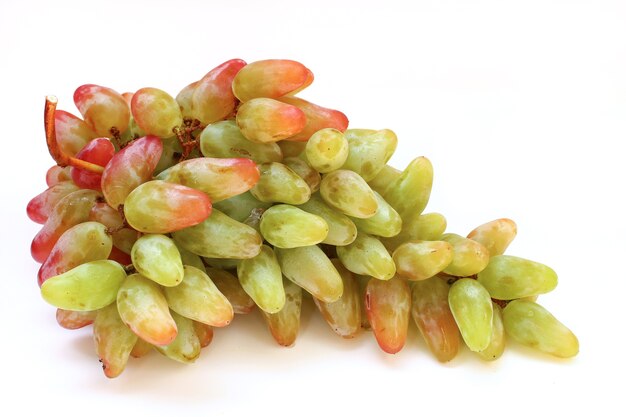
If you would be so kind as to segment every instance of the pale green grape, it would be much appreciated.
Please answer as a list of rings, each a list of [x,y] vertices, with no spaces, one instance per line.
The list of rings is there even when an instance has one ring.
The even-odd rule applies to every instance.
[[[169,287],[178,285],[182,281],[184,273],[181,256],[173,240],[164,235],[156,234],[149,234],[143,236],[136,241],[132,248],[131,257],[134,266],[139,273],[148,278],[164,286]]]
[[[381,195],[374,191],[375,196],[378,204],[378,208],[374,216],[365,219],[353,218],[352,220],[360,231],[370,234],[383,237],[391,237],[399,234],[402,228],[402,220],[399,214],[383,199]]]
[[[322,242],[328,234],[329,226],[322,217],[312,214],[293,206],[282,204],[271,207],[263,213],[260,224],[261,233],[266,240],[275,247],[284,248],[290,248],[313,245]]]
[[[254,258],[242,260],[237,267],[237,273],[241,286],[244,290],[264,312],[271,313],[276,313],[282,309],[285,303],[285,293],[283,285],[283,280],[279,263],[273,251],[270,247],[263,245],[260,253]]]
[[[327,205],[318,193],[311,196],[310,200],[303,204],[297,207],[303,210],[316,215],[324,219],[328,226],[328,233],[326,237],[322,242],[329,245],[340,246],[344,246],[353,242],[357,235],[357,229],[355,224],[350,218]]]
[[[321,173],[327,173],[341,168],[348,157],[349,149],[349,145],[347,140],[342,132],[336,129],[331,128],[327,128],[316,131],[306,143],[306,158],[310,165],[316,170]]]
[[[493,324],[491,340],[486,349],[476,353],[483,359],[487,361],[492,361],[498,359],[503,353],[505,348],[506,340],[504,325],[502,315],[502,310],[499,305],[493,302]]]
[[[426,206],[429,200],[432,187],[433,177],[433,169],[432,165],[428,159],[424,157],[418,157],[412,161],[402,173],[394,180],[390,183],[383,194],[384,199],[398,212],[404,221],[409,221],[412,217],[420,215]]]
[[[308,184],[295,172],[290,168],[278,162],[259,164],[260,177],[257,183],[251,190],[252,195],[259,200],[265,202],[272,202],[292,204],[296,205],[304,203],[309,200],[311,194],[311,190]]]
[[[381,242],[377,239],[364,233],[359,233],[355,241],[348,245],[337,248],[337,254],[343,265],[349,270],[357,274],[368,275],[381,280],[389,280],[396,274],[396,268],[393,259]]]
[[[200,136],[200,148],[203,155],[207,157],[230,158],[234,158],[238,157],[250,159],[257,163],[276,162],[280,162],[283,158],[283,154],[280,147],[275,143],[258,143],[252,142],[245,138],[237,126],[235,120],[224,120],[208,125],[202,132]]]
[[[235,220],[243,223],[250,215],[253,211],[258,209],[265,210],[272,206],[273,203],[263,202],[255,198],[250,192],[246,192],[222,201],[216,202],[212,206]]]
[[[346,215],[358,218],[368,218],[374,216],[378,208],[378,204],[377,199],[374,193],[361,176],[351,170],[337,170],[324,175],[320,187],[320,194],[326,203]]]
[[[174,340],[170,344],[155,347],[159,352],[169,358],[182,363],[193,363],[199,357],[201,349],[201,344],[195,329],[193,321],[174,312],[170,312],[176,324],[178,332]]]
[[[290,168],[300,176],[308,185],[311,190],[311,193],[314,193],[318,191],[320,186],[321,181],[321,177],[319,173],[314,169],[304,160],[296,157],[287,157],[281,162]]]
[[[133,95],[130,105],[133,117],[141,129],[148,134],[163,137],[170,137],[174,132],[174,128],[181,126],[183,121],[181,112],[178,104],[175,99],[166,92],[156,88],[142,88]]]
[[[397,137],[393,131],[386,129],[376,131],[363,129],[347,129],[344,134],[349,144],[349,153],[345,163],[341,168],[354,171],[360,175],[365,181],[369,181],[375,178],[392,156],[397,146]]]
[[[393,253],[393,259],[399,276],[411,280],[423,280],[434,276],[445,269],[449,265],[453,258],[453,248],[448,242],[438,241],[410,241],[399,246]]]
[[[489,251],[479,243],[452,233],[446,233],[440,237],[440,240],[450,243],[453,248],[453,257],[451,263],[443,270],[446,274],[463,277],[477,274],[485,268],[489,262]]]
[[[493,308],[491,299],[486,289],[474,279],[464,278],[455,282],[450,288],[448,299],[450,308],[463,338],[470,351],[479,352],[486,349],[490,345],[492,334]]]

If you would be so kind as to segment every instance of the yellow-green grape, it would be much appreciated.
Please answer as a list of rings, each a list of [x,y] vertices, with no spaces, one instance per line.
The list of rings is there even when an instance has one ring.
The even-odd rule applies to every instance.
[[[272,314],[264,312],[263,313],[273,338],[282,346],[292,346],[295,342],[300,326],[300,317],[302,301],[302,288],[289,280],[284,280],[283,284],[285,291],[285,302],[284,306],[279,312]]]
[[[227,299],[219,290],[211,280],[207,274],[201,270],[192,266],[184,266],[184,279],[180,284],[174,287],[165,287],[164,290],[165,297],[169,305],[170,309],[190,319],[204,323],[214,327],[223,327],[227,325],[232,321],[233,315],[233,308]]]
[[[108,305],[115,301],[118,290],[126,277],[124,269],[119,263],[109,260],[98,260],[82,264],[62,274],[47,279],[41,286],[41,294],[45,301],[56,307],[68,310],[83,311],[90,311],[99,309]]]
[[[134,266],[139,273],[161,285],[169,287],[178,285],[182,281],[184,273],[181,256],[173,240],[164,235],[156,234],[147,234],[138,239],[133,246],[131,253],[131,258]]]
[[[175,98],[178,104],[182,114],[184,118],[193,119],[193,96],[196,87],[199,83],[199,81],[194,81],[196,82],[191,83],[186,86],[179,92]]]
[[[314,297],[313,299],[317,307],[328,324],[335,333],[344,338],[352,338],[356,336],[360,330],[361,326],[361,307],[359,298],[360,294],[359,286],[351,272],[346,269],[337,258],[331,260],[342,279],[343,285],[343,294],[337,301],[329,303],[321,301]]]
[[[488,347],[491,341],[492,332],[493,310],[492,301],[489,294],[485,288],[474,279],[466,278],[462,278],[454,283],[450,288],[448,299],[450,308],[461,333],[463,339],[470,350],[476,352],[482,351]]]
[[[248,158],[257,163],[276,162],[280,162],[283,158],[283,154],[280,147],[275,143],[255,143],[250,141],[244,137],[234,120],[224,120],[208,125],[202,132],[200,136],[200,149],[203,155],[207,157],[228,158]]]
[[[213,339],[214,332],[212,327],[201,322],[193,321],[194,330],[199,340],[201,348],[203,348],[209,345]]]
[[[391,237],[399,234],[402,228],[402,220],[399,214],[383,199],[381,195],[374,191],[374,194],[377,200],[378,208],[374,216],[365,219],[353,218],[352,220],[360,231],[370,234],[383,237]]]
[[[343,292],[343,285],[341,277],[326,254],[318,247],[318,246],[314,245],[310,246],[287,249],[275,248],[275,252],[279,261],[282,272],[287,278],[306,290],[315,297],[326,302],[332,302],[338,300],[341,296]]]
[[[213,210],[211,216],[200,224],[171,233],[176,243],[191,252],[203,257],[214,258],[243,259],[255,257],[259,252],[262,244],[262,238],[254,229],[227,216],[217,210]]]
[[[309,186],[311,190],[311,193],[318,191],[320,186],[321,181],[321,177],[319,173],[314,169],[304,160],[296,157],[287,157],[281,162],[290,168],[300,176]]]
[[[213,204],[213,208],[217,209],[237,221],[244,222],[250,215],[253,211],[258,209],[265,210],[272,206],[272,203],[267,202],[263,202],[255,198],[250,192],[246,192],[222,201],[216,202]]]
[[[290,248],[314,245],[323,241],[328,234],[329,226],[322,217],[312,214],[293,206],[281,204],[268,209],[263,213],[260,224],[261,233],[266,240],[275,247],[284,248]]]
[[[409,241],[399,246],[393,253],[392,257],[396,266],[398,276],[411,280],[424,280],[434,276],[445,269],[449,265],[453,258],[453,250],[452,245],[447,242],[439,241]]]
[[[418,157],[412,161],[398,177],[389,184],[383,195],[384,199],[396,209],[404,221],[408,221],[413,217],[421,214],[429,201],[433,179],[433,168],[431,163],[426,157]]]
[[[176,324],[171,316],[167,301],[159,285],[153,281],[138,274],[132,274],[126,278],[117,294],[117,307],[121,318],[135,334],[153,345],[166,345],[172,342],[176,336],[177,332]]]
[[[172,311],[171,314],[175,322],[178,329],[178,333],[173,341],[167,345],[156,346],[156,349],[162,354],[169,358],[182,363],[193,363],[199,357],[201,349],[201,344],[195,329],[193,321]]]
[[[285,303],[285,294],[280,266],[274,252],[269,246],[263,245],[260,254],[253,258],[242,260],[237,267],[237,273],[241,286],[244,290],[264,312],[271,313],[276,313],[282,309]]]
[[[203,261],[210,267],[225,270],[232,270],[236,269],[241,259],[226,259],[214,258],[202,257]]]
[[[193,267],[197,268],[206,273],[206,268],[203,261],[201,257],[183,248],[179,245],[176,245],[180,255],[181,259],[183,265],[193,266]]]
[[[349,270],[357,274],[368,275],[381,280],[389,280],[396,274],[396,267],[392,258],[382,243],[377,239],[364,233],[359,233],[355,241],[348,245],[337,248],[337,254],[343,265]]]
[[[347,129],[344,134],[349,144],[349,154],[344,165],[340,168],[355,171],[366,181],[372,180],[383,168],[395,151],[397,144],[397,137],[393,131],[386,129],[376,131],[363,129]]]
[[[389,165],[385,165],[378,173],[375,177],[368,181],[371,188],[382,195],[384,195],[389,185],[399,177],[403,172]]]
[[[361,315],[361,329],[371,330],[371,326],[367,316],[366,297],[367,285],[370,279],[375,279],[368,276],[355,274],[354,277],[358,285],[359,293],[359,300]]]
[[[493,302],[493,326],[491,340],[487,348],[477,353],[483,360],[490,361],[497,360],[503,354],[506,343],[506,338],[502,314],[502,310],[499,305]]]
[[[326,204],[319,194],[317,193],[311,196],[310,200],[297,207],[307,212],[314,214],[324,219],[328,226],[328,234],[322,243],[335,246],[344,246],[353,242],[357,235],[357,228],[353,221],[347,216],[338,212]]]
[[[130,107],[134,119],[142,130],[148,134],[163,137],[167,137],[171,136],[175,128],[181,126],[183,121],[181,112],[178,104],[174,98],[164,91],[156,88],[143,88],[134,93],[132,98]]]
[[[477,227],[468,234],[468,238],[478,242],[484,246],[489,250],[490,256],[502,255],[513,240],[517,233],[517,226],[513,220],[504,218],[488,222]]]
[[[364,179],[354,172],[349,170],[338,170],[325,174],[320,185],[320,193],[325,202],[332,207],[349,216],[359,218],[368,218],[374,216],[378,208],[378,203],[375,194],[367,184]]]
[[[305,150],[306,142],[302,142],[286,141],[287,140],[278,142],[278,146],[281,148],[282,154],[284,158],[291,157],[296,157],[302,155]]]
[[[503,321],[506,334],[521,344],[561,358],[568,358],[577,355],[579,348],[579,343],[577,338],[570,329],[565,326],[543,307],[533,301],[515,300],[507,304],[503,311]]]
[[[260,177],[256,185],[250,190],[253,196],[259,200],[265,202],[271,202],[293,204],[295,205],[302,204],[309,200],[311,194],[311,190],[307,183],[295,172],[290,168],[283,164],[276,162],[271,163],[265,163],[258,166],[260,173]]]
[[[446,233],[440,237],[440,240],[445,241],[451,244],[453,248],[453,256],[452,261],[444,271],[446,274],[463,277],[474,275],[485,269],[489,261],[489,251],[483,246],[477,242],[460,236],[456,234]]]
[[[436,276],[425,280],[412,282],[412,306],[411,310],[413,318],[429,349],[440,362],[447,362],[453,359],[458,353],[461,337],[456,323],[448,302],[449,286],[444,280]]]
[[[327,128],[316,131],[306,143],[305,152],[306,158],[310,165],[317,171],[321,173],[327,173],[341,168],[348,158],[349,148],[348,142],[341,131],[331,128]]]
[[[552,291],[557,285],[558,280],[557,275],[554,270],[540,263],[509,255],[501,255],[492,257],[485,269],[478,273],[478,280],[489,292],[493,298],[504,300],[508,300],[543,294]]]
[[[112,378],[116,377],[121,374],[125,367],[129,357],[138,339],[137,335],[132,332],[121,319],[115,304],[112,304],[99,310],[94,322],[93,333],[97,354],[102,364],[103,371],[107,377]]]
[[[238,278],[229,272],[218,268],[207,268],[207,273],[213,282],[224,296],[228,299],[233,308],[234,314],[248,314],[253,310],[256,304],[248,294],[244,291]]]
[[[236,121],[238,126],[245,137],[252,142],[261,143],[271,143],[279,141],[295,135],[301,132],[306,125],[307,119],[303,111],[295,106],[269,98],[258,97],[250,100],[242,104],[237,110]]]
[[[388,250],[392,252],[400,245],[408,241],[422,240],[425,241],[438,241],[445,231],[447,224],[446,218],[442,215],[438,213],[428,213],[413,217],[407,221],[403,221],[401,232],[397,235],[390,238],[381,238],[381,240]]]
[[[148,342],[138,337],[137,340],[131,351],[130,355],[134,358],[140,358],[149,354],[152,350],[154,346]]]

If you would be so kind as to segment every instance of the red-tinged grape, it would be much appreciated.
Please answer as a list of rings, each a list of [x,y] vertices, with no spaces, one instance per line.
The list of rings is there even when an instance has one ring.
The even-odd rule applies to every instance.
[[[74,156],[91,140],[98,136],[87,123],[79,118],[63,110],[56,110],[54,115],[55,119],[55,130],[57,143],[61,151],[69,156]]]
[[[79,311],[65,310],[59,308],[56,312],[56,320],[59,325],[64,328],[69,330],[73,330],[82,328],[87,326],[93,323],[97,315],[98,311]]]
[[[129,265],[133,262],[129,254],[124,252],[113,245],[110,253],[108,259],[115,261],[121,264],[122,265]]]
[[[210,278],[219,290],[228,300],[232,306],[235,314],[248,314],[253,310],[256,304],[243,288],[238,278],[229,272],[221,269],[207,267],[206,271]]]
[[[121,94],[124,99],[129,107],[130,109],[132,99],[134,94],[134,93],[129,92],[125,92]]]
[[[411,305],[411,292],[407,283],[399,279],[384,281],[377,279],[370,279],[368,283],[365,296],[368,319],[377,341],[382,350],[391,354],[397,353],[404,347],[407,336]]]
[[[103,371],[107,377],[112,378],[117,377],[124,369],[131,353],[138,339],[137,335],[132,332],[121,319],[115,304],[112,304],[99,311],[95,320],[93,331],[94,339],[98,356],[102,364]]]
[[[133,95],[131,103],[131,110],[133,118],[139,127],[148,135],[154,135],[162,137],[168,137],[173,135],[175,128],[181,126],[183,121],[181,112],[175,99],[163,90],[147,87],[139,90]]]
[[[193,321],[193,326],[202,348],[207,347],[211,342],[213,340],[214,332],[212,327],[206,324],[197,321]]]
[[[115,147],[108,138],[96,138],[89,142],[76,156],[76,157],[85,161],[90,162],[103,167],[107,165],[114,155],[115,151]],[[76,185],[82,188],[97,190],[101,190],[101,182],[102,174],[93,172],[80,168],[72,167],[71,172],[72,179]]]
[[[145,356],[151,352],[153,348],[153,345],[146,341],[138,337],[137,340],[130,353],[133,358],[139,358]]]
[[[155,136],[146,136],[136,140],[114,155],[103,171],[101,184],[103,193],[108,204],[112,207],[116,209],[121,205],[129,194],[136,188],[143,183],[151,179],[156,166],[161,156],[163,147],[161,139]]]
[[[43,224],[48,220],[49,215],[60,200],[67,195],[79,189],[77,186],[70,181],[64,181],[51,186],[46,190],[29,201],[27,208],[27,216],[33,221],[37,223]]]
[[[178,332],[174,340],[170,343],[166,345],[156,346],[157,351],[169,358],[182,363],[192,363],[200,356],[201,344],[193,324],[193,320],[180,315],[172,310],[171,314],[177,326]]]
[[[196,81],[185,86],[178,94],[175,99],[179,106],[183,118],[192,119],[194,118],[193,111],[193,106],[192,101],[194,92],[197,85],[199,81]]]
[[[303,130],[307,122],[304,112],[295,106],[290,105],[279,101],[267,98],[255,98],[245,103],[239,107],[236,118],[237,124],[243,135],[250,141],[260,143],[267,143],[276,142],[298,134]]]
[[[313,75],[311,71],[299,62],[290,60],[278,59],[270,59],[251,63],[242,68],[232,82],[232,90],[239,100],[246,102],[252,99],[260,97],[277,98],[289,94],[294,94],[310,85],[313,81]]]
[[[130,110],[123,96],[112,89],[92,84],[86,84],[77,88],[74,94],[74,102],[87,123],[95,132],[98,136],[111,136],[115,129],[122,134],[128,127],[130,116]]]
[[[281,102],[295,106],[304,112],[307,122],[303,130],[299,133],[286,139],[290,141],[306,141],[316,132],[325,128],[333,128],[342,132],[346,130],[348,126],[348,119],[345,114],[337,110],[326,108],[296,97],[285,96],[279,99]]]
[[[467,238],[478,242],[488,249],[491,257],[504,254],[505,251],[517,234],[517,225],[512,219],[502,218],[488,222],[477,227],[468,234]]]
[[[284,279],[283,283],[285,291],[285,305],[280,311],[274,314],[263,312],[262,313],[265,318],[271,333],[273,337],[279,345],[287,347],[294,345],[296,339],[300,328],[300,320],[302,301],[302,288],[289,280]]]
[[[54,166],[50,167],[46,174],[46,184],[50,187],[62,182],[71,181],[71,166],[63,167],[56,165],[52,165]]]

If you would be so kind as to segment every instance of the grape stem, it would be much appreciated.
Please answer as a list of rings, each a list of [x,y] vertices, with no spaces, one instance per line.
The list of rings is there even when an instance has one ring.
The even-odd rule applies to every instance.
[[[58,101],[55,96],[46,96],[46,99],[44,111],[44,125],[47,145],[51,156],[59,166],[63,167],[70,166],[96,173],[103,174],[104,168],[98,165],[70,156],[64,153],[59,146],[56,138],[55,119],[55,112]]]

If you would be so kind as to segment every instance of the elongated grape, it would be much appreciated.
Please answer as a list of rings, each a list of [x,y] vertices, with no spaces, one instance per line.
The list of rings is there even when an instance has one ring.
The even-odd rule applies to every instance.
[[[224,270],[232,270],[236,269],[241,260],[240,258],[219,258],[201,257],[206,265],[212,268],[216,268]]]
[[[121,265],[116,262],[108,260],[99,260],[82,264],[62,274],[47,279],[41,286],[41,294],[45,301],[59,308],[78,311],[91,311],[99,309],[108,305],[115,301],[118,289],[126,277],[126,273]]]
[[[222,201],[216,202],[213,206],[233,219],[240,222],[244,222],[250,216],[252,212],[260,210],[264,211],[273,205],[271,203],[263,202],[255,198],[250,192],[246,192]]]
[[[453,258],[453,246],[447,242],[439,241],[410,241],[399,246],[393,253],[392,257],[396,266],[398,276],[414,281],[427,279],[434,276],[445,269],[449,265]]]
[[[282,309],[285,303],[285,294],[280,266],[274,252],[270,247],[263,245],[261,251],[256,257],[248,259],[242,260],[237,267],[237,273],[241,286],[244,290],[264,312],[272,314],[276,313]]]
[[[371,188],[382,195],[386,193],[387,189],[391,183],[397,179],[403,172],[389,165],[384,165],[377,175],[368,181]]]
[[[193,325],[194,329],[199,341],[201,348],[207,347],[211,342],[213,340],[214,332],[212,327],[204,323],[193,321]]]
[[[115,149],[109,138],[96,138],[89,142],[76,156],[77,158],[103,167],[107,165],[114,155]],[[92,172],[80,168],[72,167],[71,174],[73,182],[79,187],[88,189],[101,190],[101,182],[102,174]]]
[[[445,231],[447,225],[447,221],[445,217],[438,213],[428,213],[413,217],[407,221],[403,220],[401,232],[395,236],[388,238],[381,238],[381,240],[388,250],[392,252],[400,245],[408,241],[422,240],[425,241],[438,241]]]
[[[305,114],[297,107],[268,98],[255,98],[246,102],[240,106],[237,112],[236,121],[241,132],[248,140],[258,143],[270,143],[279,141],[295,135],[301,132],[304,128],[307,122]]]
[[[112,378],[119,376],[123,371],[130,355],[138,339],[137,335],[132,332],[121,319],[115,304],[112,304],[100,310],[99,310],[94,323],[93,333],[97,354],[101,362],[104,373],[107,377]]]
[[[195,329],[193,321],[173,311],[170,313],[176,324],[178,331],[174,340],[170,343],[166,345],[156,346],[157,351],[169,358],[182,363],[193,363],[199,357],[201,349],[201,344]]]
[[[183,118],[192,119],[194,118],[193,111],[193,105],[192,101],[194,92],[199,82],[200,81],[196,81],[189,84],[182,89],[177,95],[175,99],[177,103],[182,114]]]
[[[383,199],[381,195],[374,191],[378,206],[374,216],[365,219],[357,218],[353,218],[352,220],[359,230],[366,233],[382,237],[391,237],[400,233],[402,229],[402,220],[399,214]]]
[[[320,106],[297,97],[287,96],[279,98],[279,101],[295,106],[304,112],[307,122],[303,130],[299,133],[288,138],[289,141],[307,141],[316,132],[325,128],[332,128],[344,132],[348,126],[348,119],[342,112]]]
[[[273,162],[273,163],[259,164],[260,178],[258,182],[251,190],[252,195],[259,200],[265,202],[271,202],[291,204],[297,205],[302,204],[309,200],[311,194],[311,190],[307,183],[294,171],[282,163]]]
[[[385,281],[373,279],[368,282],[366,292],[366,308],[369,322],[379,345],[386,353],[394,354],[398,352],[404,347],[407,337],[411,306],[411,292],[407,282],[397,279]]]
[[[132,262],[137,272],[163,286],[170,287],[180,284],[183,279],[184,274],[181,256],[172,239],[166,236],[159,234],[147,234],[138,239],[133,246],[131,253]]]
[[[281,310],[273,314],[262,312],[265,318],[272,335],[279,345],[284,346],[290,346],[294,345],[296,339],[300,328],[300,319],[302,300],[302,288],[289,280],[284,280],[283,284],[285,291],[285,305]]]
[[[282,163],[290,168],[303,179],[305,180],[311,190],[311,193],[314,193],[319,190],[320,185],[321,181],[321,177],[319,173],[310,166],[307,162],[302,159],[294,157],[287,157],[283,159]]]
[[[313,75],[310,70],[300,63],[293,60],[275,59],[252,62],[241,69],[241,70],[235,77],[232,84],[232,89],[236,97],[243,102],[259,97],[277,98],[287,94],[294,93],[301,90],[312,83],[313,79]]]
[[[253,228],[230,218],[217,210],[213,210],[212,216],[197,225],[180,230],[172,234],[175,242],[191,252],[204,257],[215,258],[242,259],[252,258],[258,254],[262,244],[262,238]]]
[[[99,193],[93,190],[77,190],[63,197],[55,206],[42,228],[37,234],[33,240],[31,246],[31,254],[34,260],[41,263],[44,262],[52,250],[57,241],[64,232],[75,225],[89,220],[89,213],[91,208],[100,196]]]
[[[349,148],[348,142],[341,131],[331,128],[321,129],[314,133],[306,143],[306,158],[309,164],[316,170],[321,173],[327,173],[338,169],[342,167],[348,158]]]
[[[204,124],[208,124],[223,119],[233,112],[236,105],[236,101],[232,87],[234,79],[239,71],[246,65],[245,61],[238,59],[231,59],[218,66],[207,73],[194,87],[191,99],[193,118],[197,119]]]
[[[74,101],[85,121],[95,132],[98,136],[110,136],[114,128],[121,133],[127,129],[130,117],[130,110],[124,98],[117,92],[109,88],[91,84],[86,84],[77,88],[74,93]]]
[[[489,262],[489,251],[479,243],[452,233],[446,233],[440,237],[440,240],[450,243],[453,248],[453,257],[451,263],[445,268],[444,272],[450,275],[465,277],[477,274],[485,268]]]
[[[71,181],[71,167],[69,166],[65,167],[61,167],[57,165],[53,165],[55,166],[50,167],[46,173],[46,184],[51,187],[61,182],[67,181]],[[67,154],[69,152],[64,152]]]
[[[326,237],[328,233],[328,225],[322,217],[312,214],[293,206],[282,204],[267,209],[262,216],[260,225],[261,233],[265,239],[275,247],[284,248],[290,248],[314,245],[323,241]]]
[[[147,355],[148,354],[152,351],[153,347],[153,345],[148,342],[147,342],[140,338],[137,338],[137,340],[131,351],[130,355],[134,358],[140,358]]]
[[[161,156],[163,147],[161,139],[155,136],[145,136],[134,141],[114,155],[103,171],[101,184],[103,193],[108,204],[117,209],[119,205],[123,204],[127,196],[137,187],[143,183],[150,180],[157,164]]]
[[[179,245],[176,245],[180,255],[181,259],[183,265],[193,266],[193,267],[197,268],[206,273],[206,267],[201,257],[185,249]]]
[[[209,197],[201,191],[181,185],[158,180],[154,180],[142,184],[133,190],[126,199],[124,205],[124,213],[127,221],[134,229],[146,233],[168,233],[199,224],[208,218],[212,211],[212,207]]]
[[[224,120],[208,125],[202,132],[200,136],[200,147],[202,154],[206,157],[231,158],[248,158],[257,163],[276,162],[282,161],[283,157],[282,151],[278,144],[274,143],[258,143],[252,142],[244,137],[234,120]]]
[[[173,341],[177,333],[177,326],[169,310],[168,303],[159,285],[153,281],[138,274],[132,274],[126,278],[117,294],[117,306],[121,318],[135,334],[153,345],[167,345]]]
[[[65,111],[59,110],[55,110],[55,131],[57,143],[61,151],[68,156],[75,156],[91,140],[98,136],[89,125],[79,118]]]
[[[413,217],[421,214],[429,201],[433,179],[433,167],[429,160],[424,157],[418,157],[411,162],[405,169],[400,176],[391,182],[383,194],[384,199],[398,212],[404,221],[408,221]]]
[[[535,302],[523,300],[513,300],[503,310],[503,321],[506,334],[521,344],[561,358],[568,358],[577,355],[579,350],[579,341],[572,331],[563,324],[544,308]]]
[[[350,218],[339,212],[333,209],[325,203],[319,194],[314,194],[307,203],[297,206],[302,210],[316,215],[324,219],[328,226],[328,233],[326,237],[321,243],[337,246],[344,246],[350,244],[356,239],[357,233],[357,229],[354,223]]]
[[[69,330],[73,330],[85,327],[93,323],[99,310],[93,311],[79,311],[65,310],[59,308],[56,312],[56,320],[59,325],[64,328]]]
[[[204,157],[183,161],[160,173],[156,178],[169,182],[176,183],[202,191],[208,195],[212,201],[220,201],[245,192],[251,189],[259,180],[259,170],[251,159],[243,158],[214,158]]]
[[[351,272],[346,269],[338,259],[332,259],[331,261],[341,277],[343,284],[343,292],[341,297],[335,302],[327,303],[314,297],[313,299],[317,307],[328,324],[335,333],[344,338],[352,338],[356,336],[360,330],[361,326],[361,319],[360,292],[358,284]]]
[[[288,249],[275,248],[275,252],[279,261],[283,274],[289,279],[309,292],[315,297],[325,302],[332,302],[338,300],[341,296],[343,292],[343,283],[341,277],[326,254],[318,247],[318,246],[317,245]]]
[[[285,140],[277,143],[282,152],[283,157],[297,157],[301,155],[304,151],[306,147],[307,142],[296,142]]]
[[[517,227],[514,221],[510,219],[503,218],[488,222],[479,226],[470,232],[467,237],[481,244],[487,248],[491,256],[502,255],[515,237],[517,233]]]
[[[248,314],[253,310],[256,304],[252,299],[245,291],[242,286],[239,279],[234,275],[227,271],[217,268],[207,267],[207,273],[220,292],[226,297],[232,306],[235,314]]]
[[[94,222],[85,222],[74,226],[63,233],[55,244],[50,254],[42,265],[38,273],[38,281],[40,286],[48,279],[68,271],[83,263],[100,260],[104,260],[109,257],[112,247],[112,240],[109,234],[107,234],[105,226],[100,223]]]
[[[233,309],[230,303],[214,284],[206,273],[197,268],[190,266],[184,266],[184,279],[179,285],[172,287],[165,287],[164,292],[167,300],[171,309],[182,315],[191,319],[197,321],[216,327],[222,327],[227,325],[232,321],[233,315]]]
[[[485,269],[478,273],[478,281],[488,290],[492,297],[503,300],[508,300],[543,294],[552,291],[556,286],[558,281],[557,274],[550,268],[542,264],[514,256],[506,255],[493,256]]]
[[[389,280],[396,274],[396,267],[392,258],[381,242],[377,239],[364,233],[359,233],[355,241],[350,244],[345,246],[337,247],[337,254],[343,265],[349,270],[357,274],[368,275],[381,280]]]
[[[436,276],[425,280],[414,282],[412,286],[412,306],[411,310],[413,318],[429,349],[440,362],[447,362],[451,360],[457,355],[460,344],[460,333],[448,303],[449,285],[440,277]]]
[[[462,336],[466,344],[471,351],[478,352],[487,348],[490,344],[492,333],[493,308],[490,296],[486,289],[474,279],[464,278],[457,281],[450,287],[449,298],[449,305]]]
[[[378,173],[382,170],[393,154],[397,146],[397,137],[393,131],[385,129],[379,131],[362,129],[347,129],[344,134],[349,144],[349,154],[344,164],[341,169],[351,170],[359,174],[365,181],[369,181],[375,178]]]
[[[79,189],[75,184],[70,181],[64,181],[53,185],[46,190],[30,200],[27,206],[27,215],[34,222],[42,224],[46,222],[50,214],[58,202],[67,195]]]
[[[493,302],[493,325],[491,339],[489,345],[483,350],[477,353],[483,360],[490,361],[497,360],[503,353],[505,348],[506,340],[504,325],[502,315],[502,310],[499,305]]]
[[[362,218],[368,218],[374,216],[378,208],[378,204],[377,199],[374,193],[364,180],[359,175],[352,171],[346,170],[337,170],[325,175],[322,180],[320,187],[320,194],[326,203],[342,213],[351,217]]]
[[[147,87],[140,89],[133,95],[130,106],[133,118],[141,129],[147,134],[163,137],[167,137],[172,136],[175,128],[181,126],[183,121],[181,112],[178,104],[174,98],[164,91],[156,88]]]

